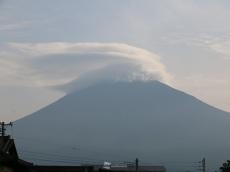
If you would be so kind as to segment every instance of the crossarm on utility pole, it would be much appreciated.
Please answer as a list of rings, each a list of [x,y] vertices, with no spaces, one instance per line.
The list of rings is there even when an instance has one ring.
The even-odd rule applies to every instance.
[[[0,134],[2,137],[6,135],[6,127],[11,126],[12,128],[13,124],[11,121],[10,123],[0,122]]]

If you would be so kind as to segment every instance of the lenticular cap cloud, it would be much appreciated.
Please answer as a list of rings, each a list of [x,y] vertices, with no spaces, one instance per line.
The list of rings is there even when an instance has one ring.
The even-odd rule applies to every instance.
[[[31,68],[33,71],[34,79],[34,83],[40,86],[47,87],[51,86],[56,87],[70,87],[73,89],[73,83],[78,87],[83,83],[92,84],[101,80],[126,81],[134,81],[138,80],[142,81],[157,80],[169,84],[171,79],[170,75],[166,70],[165,66],[161,62],[159,56],[151,52],[141,48],[139,48],[125,44],[117,43],[78,43],[56,42],[52,42],[50,43],[12,43],[8,44],[10,51],[14,51],[18,56],[17,58],[25,62],[27,68]]]

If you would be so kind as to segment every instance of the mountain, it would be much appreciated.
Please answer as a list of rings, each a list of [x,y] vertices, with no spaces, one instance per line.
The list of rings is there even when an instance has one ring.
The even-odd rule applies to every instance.
[[[164,164],[169,169],[179,170],[197,169],[199,164],[193,162],[198,162],[201,158],[206,157],[208,161],[208,167],[213,170],[219,167],[222,161],[229,158],[230,146],[230,139],[229,135],[230,127],[230,114],[215,108],[199,100],[194,97],[170,87],[157,81],[150,82],[125,82],[103,83],[88,87],[69,94],[52,104],[30,115],[15,122],[14,131],[17,145],[22,157],[37,163],[67,163],[67,161],[88,163],[92,162],[97,163],[102,160],[119,161],[130,161],[138,157],[142,163]]]

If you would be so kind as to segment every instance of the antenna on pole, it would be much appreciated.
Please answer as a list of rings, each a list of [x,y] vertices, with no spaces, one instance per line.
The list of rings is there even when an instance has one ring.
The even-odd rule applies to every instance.
[[[11,121],[10,123],[0,122],[0,136],[4,137],[5,135],[6,137],[6,127],[11,126],[12,128],[13,124]]]

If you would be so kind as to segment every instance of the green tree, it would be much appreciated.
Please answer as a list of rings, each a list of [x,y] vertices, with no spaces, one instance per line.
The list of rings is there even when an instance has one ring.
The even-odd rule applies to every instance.
[[[220,171],[223,172],[230,172],[230,160],[227,160],[227,161],[223,163],[222,167],[220,167]]]

